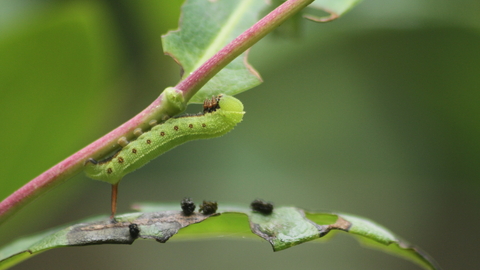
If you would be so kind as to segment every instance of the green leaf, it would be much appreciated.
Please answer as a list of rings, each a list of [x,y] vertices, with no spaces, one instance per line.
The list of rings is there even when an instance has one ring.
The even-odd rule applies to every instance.
[[[322,213],[306,213],[302,210],[294,207],[280,207],[267,214],[251,210],[245,207],[235,206],[220,206],[219,210],[215,213],[207,215],[197,212],[187,216],[180,210],[178,205],[168,204],[161,205],[155,204],[139,204],[134,207],[144,212],[126,214],[117,216],[117,223],[112,223],[107,217],[98,217],[58,229],[54,229],[37,235],[18,240],[0,249],[0,269],[5,269],[43,251],[54,248],[68,246],[79,246],[105,244],[132,244],[137,238],[146,239],[152,239],[164,243],[173,236],[177,239],[187,239],[191,240],[201,237],[216,237],[220,235],[241,238],[252,238],[256,235],[261,237],[270,242],[275,252],[306,242],[323,237],[333,230],[338,230],[350,233],[357,236],[365,243],[393,254],[411,260],[426,269],[440,269],[436,262],[423,251],[400,240],[391,232],[379,225],[367,219],[344,214]]]
[[[171,31],[162,37],[162,41],[164,52],[174,58],[175,61],[182,66],[183,79],[200,66],[222,48],[256,22],[260,13],[266,6],[265,1],[251,0],[210,1],[206,0],[187,0],[183,6],[179,30]],[[235,59],[208,82],[189,102],[201,103],[208,97],[222,93],[234,95],[247,90],[261,83],[261,79],[257,73],[246,61],[246,52]]]
[[[310,7],[322,10],[330,14],[329,16],[325,17],[319,17],[312,15],[304,15],[304,17],[313,21],[320,22],[327,22],[336,19],[348,11],[356,5],[362,1],[360,0],[316,0],[308,6]]]
[[[430,258],[428,254],[417,247],[411,245],[395,236],[395,235],[386,229],[370,220],[350,215],[341,214],[341,217],[351,223],[353,224],[347,232],[361,236],[363,236],[359,238],[360,242],[373,248],[378,248],[412,261],[420,265],[426,269],[441,269],[434,260]]]
[[[344,214],[336,214],[337,218],[336,222],[327,226],[325,234],[332,230],[339,230],[356,235],[360,242],[373,248],[379,249],[384,251],[411,261],[421,266],[425,269],[441,269],[439,265],[425,252],[419,248],[409,244],[406,242],[401,240],[391,232],[385,228],[365,218]],[[324,223],[329,218],[323,213],[317,214],[310,213],[306,216],[314,222],[319,222]]]
[[[271,215],[265,215],[258,213],[252,213],[250,216],[251,227],[253,232],[271,243],[274,251],[278,251],[315,239],[319,237],[319,231],[315,224],[304,218],[303,211],[297,209],[292,207],[278,208]]]

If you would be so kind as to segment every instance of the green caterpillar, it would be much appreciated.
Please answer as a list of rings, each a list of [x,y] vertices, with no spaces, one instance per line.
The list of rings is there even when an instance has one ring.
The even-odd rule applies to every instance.
[[[242,119],[244,114],[243,105],[239,100],[231,96],[225,95],[221,95],[204,101],[204,112],[197,115],[188,115],[170,119],[163,123],[155,126],[149,131],[142,134],[138,131],[137,134],[141,134],[136,140],[129,143],[125,140],[124,147],[110,158],[102,161],[97,161],[93,159],[88,159],[85,165],[85,171],[87,176],[93,179],[104,181],[116,185],[127,174],[143,166],[151,160],[175,147],[191,140],[206,139],[222,136],[232,130]]]

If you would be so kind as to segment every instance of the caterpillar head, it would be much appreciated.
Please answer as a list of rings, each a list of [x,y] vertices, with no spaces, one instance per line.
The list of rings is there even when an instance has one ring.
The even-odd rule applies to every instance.
[[[218,102],[219,104],[220,109],[231,112],[243,112],[244,107],[241,101],[236,98],[232,96],[222,94],[218,96],[219,100]]]

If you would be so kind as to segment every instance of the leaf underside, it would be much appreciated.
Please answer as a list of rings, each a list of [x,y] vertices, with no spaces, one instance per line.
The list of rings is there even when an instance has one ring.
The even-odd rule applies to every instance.
[[[304,17],[310,20],[318,22],[326,22],[334,20],[338,18],[345,13],[351,9],[363,0],[315,0],[309,7],[325,11],[329,14],[329,16],[319,17],[314,15],[308,14],[304,14]]]
[[[261,12],[268,5],[262,0],[235,0],[221,1],[187,0],[182,7],[182,13],[178,30],[171,31],[162,37],[162,43],[165,54],[170,55],[182,67],[182,80],[231,41],[242,33],[256,22]],[[261,83],[261,79],[257,72],[247,63],[245,52],[224,68],[205,85],[189,102],[194,103],[201,103],[207,98],[220,93],[234,95],[249,89]]]
[[[0,269],[5,269],[33,256],[49,249],[70,246],[80,246],[104,244],[131,244],[137,239],[153,239],[159,242],[164,243],[172,237],[176,239],[187,239],[191,240],[203,237],[215,237],[219,235],[235,238],[253,238],[259,236],[268,241],[272,246],[274,251],[279,251],[309,241],[321,238],[333,231],[341,231],[349,233],[355,236],[363,243],[409,260],[421,266],[425,269],[440,269],[436,262],[423,251],[400,240],[391,232],[379,225],[367,219],[344,214],[332,213],[307,213],[301,209],[293,207],[282,207],[274,209],[271,214],[262,214],[245,207],[231,206],[220,207],[216,213],[207,215],[197,212],[187,216],[182,212],[178,206],[172,205],[138,204],[135,208],[143,212],[124,214],[117,217],[117,223],[112,223],[108,218],[100,217],[45,232],[18,240],[0,249]]]

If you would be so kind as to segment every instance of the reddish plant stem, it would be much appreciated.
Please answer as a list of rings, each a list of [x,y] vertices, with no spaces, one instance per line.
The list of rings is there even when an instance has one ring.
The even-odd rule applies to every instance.
[[[117,205],[118,187],[119,183],[115,183],[117,184],[112,184],[111,205],[111,214],[110,218],[113,222],[115,219],[116,209]]]
[[[159,115],[162,111],[162,104],[163,96],[161,95],[156,100],[140,113],[119,127],[104,136],[51,168],[32,180],[16,191],[0,203],[0,224],[4,222],[7,218],[15,213],[25,205],[52,188],[62,183],[74,175],[80,172],[86,159],[93,156],[100,156],[109,152],[117,145],[117,140],[121,137],[131,133],[136,128],[140,126],[145,126],[148,121],[155,115]],[[310,4],[314,0],[288,0],[278,7],[239,36],[217,53],[189,76],[179,83],[175,88],[183,92],[186,101],[188,101],[204,84],[229,63],[249,48],[291,16]]]

